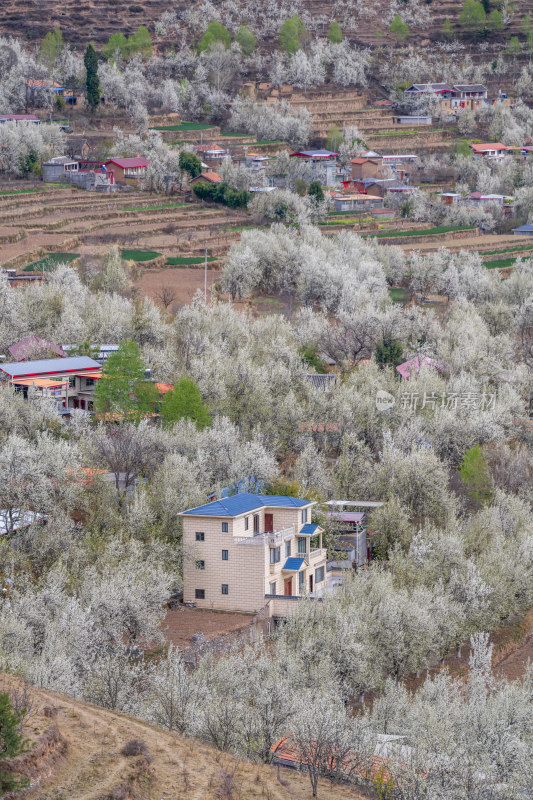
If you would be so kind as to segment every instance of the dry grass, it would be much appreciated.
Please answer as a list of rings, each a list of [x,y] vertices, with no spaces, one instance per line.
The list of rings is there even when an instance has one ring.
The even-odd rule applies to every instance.
[[[96,800],[120,796],[125,785],[131,786],[131,796],[138,800],[311,800],[309,778],[294,771],[282,770],[278,778],[278,769],[267,765],[252,764],[216,750],[200,742],[179,737],[131,717],[72,700],[48,691],[34,690],[36,702],[41,709],[46,706],[57,709],[56,721],[62,738],[67,742],[66,754],[55,763],[53,771],[39,784],[34,785],[24,796],[30,800]],[[353,787],[338,786],[323,780],[318,796],[324,800],[363,800],[364,795]],[[124,755],[122,750],[134,739],[141,741],[150,758]],[[47,727],[51,721],[42,715],[31,722],[34,728]]]

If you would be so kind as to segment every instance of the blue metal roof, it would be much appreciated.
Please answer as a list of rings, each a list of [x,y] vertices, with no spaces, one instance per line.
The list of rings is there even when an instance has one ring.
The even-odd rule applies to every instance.
[[[86,356],[73,357],[28,361],[4,363],[0,365],[0,370],[12,378],[35,377],[41,377],[45,375],[58,375],[60,376],[79,371],[101,370],[101,366],[98,362]]]
[[[533,231],[533,224],[526,224],[517,228],[513,229],[515,231]]]
[[[307,536],[312,536],[319,530],[319,526],[316,524],[307,523],[302,527],[298,533],[298,535],[304,536],[309,535]]]
[[[218,517],[235,517],[248,512],[265,507],[301,507],[309,505],[310,501],[286,496],[257,495],[250,493],[243,492],[229,497],[216,500],[204,505],[182,512],[185,515],[209,516]]]
[[[304,563],[304,558],[289,557],[286,561],[283,567],[283,571],[292,571],[299,572],[302,567]]]

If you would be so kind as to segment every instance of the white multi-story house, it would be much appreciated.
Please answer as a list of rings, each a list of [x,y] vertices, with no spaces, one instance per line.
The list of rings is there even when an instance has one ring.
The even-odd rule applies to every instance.
[[[184,602],[203,608],[245,612],[257,612],[264,608],[269,616],[286,616],[294,609],[299,598],[320,595],[325,591],[326,571],[326,551],[322,546],[322,529],[311,521],[311,510],[314,503],[299,498],[241,493],[183,512],[184,580]]]

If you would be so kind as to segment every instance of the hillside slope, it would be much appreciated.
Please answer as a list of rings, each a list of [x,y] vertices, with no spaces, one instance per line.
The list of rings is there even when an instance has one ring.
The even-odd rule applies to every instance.
[[[166,11],[180,11],[185,5],[164,0],[45,0],[3,0],[0,9],[0,32],[34,41],[40,41],[48,31],[58,25],[62,30],[66,41],[82,46],[91,40],[99,44],[106,42],[112,33],[121,32],[128,35],[134,32],[140,24],[146,25],[152,34],[155,21]],[[351,29],[343,24],[345,38],[367,45],[378,46],[391,46],[393,42],[388,30],[388,23],[391,0],[377,0],[373,4],[373,15],[366,19],[352,17]],[[429,14],[429,23],[418,30],[414,30],[407,43],[429,44],[428,39],[440,39],[444,19],[448,18],[455,26],[462,3],[454,0],[430,0],[423,10]],[[335,4],[332,0],[324,5],[316,0],[302,0],[302,4],[311,16],[320,21],[321,30],[325,32],[330,20],[335,18]],[[517,0],[515,13],[510,25],[495,38],[506,42],[512,34],[520,34],[520,21],[525,13],[533,13],[533,0]],[[479,45],[479,41],[467,44],[467,49],[475,53]],[[165,47],[170,46],[174,43],[171,37],[158,42]],[[217,0],[213,0],[214,7],[218,5]],[[159,44],[154,36],[154,44]]]
[[[50,726],[50,719],[43,714],[42,708],[57,709],[56,721],[62,742],[66,742],[66,753],[55,760],[51,769],[49,760],[43,767],[42,781],[33,773],[32,788],[23,795],[30,800],[106,800],[128,798],[140,800],[251,800],[308,800],[312,794],[307,776],[283,769],[279,777],[274,767],[243,762],[228,754],[222,753],[201,743],[174,735],[136,719],[93,706],[47,691],[35,690],[35,697],[42,710],[32,717],[30,726],[35,735]],[[362,796],[355,788],[335,786],[324,780],[318,795],[333,800],[362,800]],[[133,739],[141,740],[148,747],[151,763],[147,764],[142,758],[121,755],[122,746]]]

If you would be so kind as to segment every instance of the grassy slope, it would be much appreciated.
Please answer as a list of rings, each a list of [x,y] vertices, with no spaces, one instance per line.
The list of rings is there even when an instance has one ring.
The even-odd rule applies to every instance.
[[[171,798],[175,800],[215,800],[229,796],[234,800],[307,800],[311,797],[309,778],[292,771],[282,770],[278,781],[276,768],[241,761],[228,754],[223,754],[201,743],[174,735],[133,718],[96,707],[47,691],[36,691],[39,703],[57,708],[59,730],[68,743],[67,756],[58,762],[51,777],[42,784],[24,795],[29,800],[93,800],[97,797],[108,796],[124,779],[131,769],[133,759],[127,759],[119,753],[124,744],[134,738],[144,740],[152,758],[153,779],[143,792],[134,795],[141,800]],[[319,798],[331,800],[363,800],[363,795],[353,788],[336,786],[322,780],[319,792]],[[230,796],[222,791],[223,783],[232,780],[234,788]],[[40,720],[36,717],[34,724],[41,728]],[[43,729],[49,720],[42,719]]]

